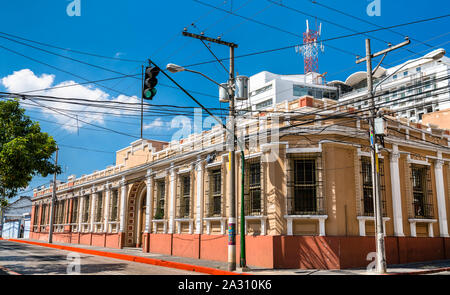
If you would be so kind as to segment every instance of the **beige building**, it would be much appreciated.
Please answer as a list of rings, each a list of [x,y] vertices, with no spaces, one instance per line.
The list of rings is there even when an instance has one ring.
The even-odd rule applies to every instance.
[[[430,113],[424,114],[422,118],[422,123],[426,125],[431,124],[429,125],[434,125],[439,128],[441,129],[445,129],[450,130],[450,109],[444,109],[446,110],[437,111]]]
[[[251,118],[238,120],[239,139],[245,138],[245,207],[246,253],[248,265],[277,268],[344,268],[368,265],[367,255],[375,250],[371,169],[367,114],[356,113],[352,108],[340,107],[332,100],[303,97],[254,114]],[[69,177],[67,183],[58,184],[54,241],[112,247],[140,247],[144,251],[204,259],[227,261],[227,219],[229,212],[229,168],[228,151],[224,148],[225,134],[223,128],[215,127],[210,130],[168,143],[149,140],[139,140],[117,152],[115,166],[79,178]],[[450,163],[449,132],[387,117],[387,134],[384,138],[385,145],[380,154],[380,167],[387,260],[390,264],[450,258],[450,245],[448,217],[450,213]],[[45,240],[48,235],[48,212],[52,188],[48,187],[34,192],[31,238]],[[242,162],[238,160],[236,188],[240,197],[240,174]],[[237,237],[237,252],[239,255],[239,238]]]

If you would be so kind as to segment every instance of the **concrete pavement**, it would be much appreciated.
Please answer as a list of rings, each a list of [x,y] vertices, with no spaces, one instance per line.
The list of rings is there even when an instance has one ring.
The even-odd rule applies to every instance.
[[[76,251],[89,254],[110,257],[123,260],[132,261],[191,271],[200,273],[225,275],[230,274],[227,270],[227,263],[225,262],[202,260],[191,258],[173,256],[154,253],[143,253],[141,249],[137,248],[111,249],[112,248],[97,247],[85,245],[58,243],[48,244],[41,241],[25,240],[14,240],[14,243],[36,243],[48,247],[54,247],[71,251]],[[245,272],[238,270],[234,274],[273,275],[372,275],[377,274],[364,269],[326,270],[283,269],[266,269],[253,267],[249,267]],[[388,265],[388,274],[394,275],[395,274],[444,274],[442,275],[450,274],[450,260],[416,263],[400,265]]]
[[[26,275],[62,275],[71,274],[94,275],[197,275],[202,273],[135,262],[81,253],[77,253],[51,248],[2,240],[0,243],[0,274],[6,274],[13,275],[17,274]]]

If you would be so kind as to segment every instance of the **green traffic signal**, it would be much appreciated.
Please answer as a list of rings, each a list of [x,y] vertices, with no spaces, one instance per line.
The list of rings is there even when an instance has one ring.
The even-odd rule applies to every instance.
[[[147,99],[152,99],[156,94],[157,91],[154,87],[153,89],[145,89],[144,92],[144,98]]]
[[[150,100],[155,96],[157,91],[154,87],[157,85],[158,81],[155,77],[159,74],[160,70],[158,67],[150,67],[150,66],[145,69],[145,73],[143,89],[142,94],[144,99],[150,99]]]

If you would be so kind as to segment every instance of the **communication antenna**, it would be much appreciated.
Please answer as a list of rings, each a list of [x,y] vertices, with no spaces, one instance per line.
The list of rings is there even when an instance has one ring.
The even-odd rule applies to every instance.
[[[320,23],[318,27],[316,22],[316,30],[311,30],[309,26],[309,22],[310,21],[306,20],[306,32],[303,33],[303,45],[295,48],[296,52],[302,54],[304,59],[304,73],[306,74],[312,72],[319,73],[318,61],[319,51],[323,53],[324,51],[324,45],[322,44],[321,37],[322,23]]]

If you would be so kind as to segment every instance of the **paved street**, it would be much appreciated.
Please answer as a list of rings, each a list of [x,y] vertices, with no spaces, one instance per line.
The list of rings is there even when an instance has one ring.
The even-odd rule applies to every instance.
[[[198,275],[198,273],[163,267],[127,261],[104,257],[83,254],[43,247],[0,240],[0,266],[4,267],[20,274],[27,275],[32,275],[36,274],[40,275],[47,274],[55,275],[62,274],[67,274],[68,267],[74,260],[70,258],[69,254],[74,254],[74,257],[80,257],[80,273],[83,275],[183,275]],[[0,275],[6,274],[0,270]]]

